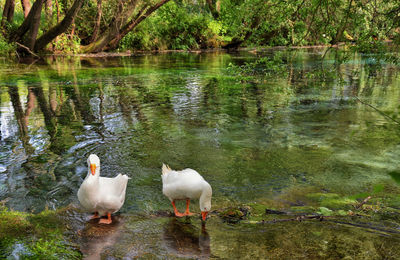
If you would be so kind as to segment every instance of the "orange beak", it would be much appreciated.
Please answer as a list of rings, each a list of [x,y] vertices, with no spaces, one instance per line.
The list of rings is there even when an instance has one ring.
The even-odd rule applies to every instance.
[[[208,213],[208,211],[203,211],[201,212],[202,218],[202,220],[205,221]]]
[[[96,165],[94,164],[90,164],[90,167],[92,175],[95,175]]]

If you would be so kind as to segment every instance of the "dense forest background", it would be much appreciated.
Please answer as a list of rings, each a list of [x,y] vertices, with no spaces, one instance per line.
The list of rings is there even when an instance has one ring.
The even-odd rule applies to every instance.
[[[396,44],[400,43],[400,1],[396,0],[296,0],[290,1],[270,0],[90,0],[0,0],[2,10],[0,42],[0,54],[13,53],[33,55],[46,52],[57,53],[93,53],[105,51],[148,50],[193,50],[215,48],[231,48],[261,46],[277,46],[334,45],[341,42],[355,44],[361,51],[373,51],[379,49],[388,40]]]

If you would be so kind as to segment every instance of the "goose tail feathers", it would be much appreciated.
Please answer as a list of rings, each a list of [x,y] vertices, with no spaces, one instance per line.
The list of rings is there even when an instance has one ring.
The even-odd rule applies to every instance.
[[[162,168],[162,174],[164,175],[170,172],[171,171],[172,171],[170,167],[167,165],[163,163]]]

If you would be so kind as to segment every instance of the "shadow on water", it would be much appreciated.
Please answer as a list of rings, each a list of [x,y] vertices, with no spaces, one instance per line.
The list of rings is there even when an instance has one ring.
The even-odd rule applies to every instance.
[[[190,223],[186,223],[176,219],[177,218],[172,218],[169,222],[165,224],[164,229],[163,236],[163,240],[168,253],[179,257],[200,258],[208,258],[211,256],[210,241],[210,237],[206,229],[205,223],[203,224],[200,230],[196,227]]]

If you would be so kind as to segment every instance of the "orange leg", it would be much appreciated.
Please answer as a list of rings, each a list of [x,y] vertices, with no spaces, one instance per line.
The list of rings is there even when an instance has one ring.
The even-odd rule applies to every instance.
[[[193,212],[192,214],[189,210],[190,199],[186,199],[186,210],[184,214],[186,216],[191,216],[195,214]]]
[[[99,220],[99,224],[110,224],[112,223],[111,214],[112,213],[107,213],[107,219],[101,219]]]
[[[182,217],[186,215],[181,213],[177,210],[177,209],[175,205],[175,201],[174,200],[171,202],[174,210],[175,216],[180,217]]]
[[[96,219],[101,217],[99,215],[98,212],[95,212],[94,215],[89,219]]]

